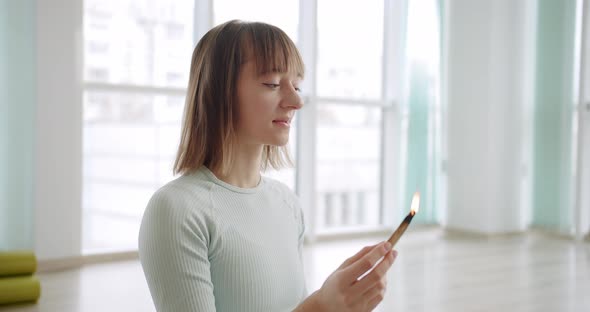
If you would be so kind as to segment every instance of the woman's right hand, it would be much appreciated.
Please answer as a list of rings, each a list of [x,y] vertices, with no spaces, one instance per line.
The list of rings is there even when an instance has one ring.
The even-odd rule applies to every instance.
[[[383,300],[386,287],[386,274],[397,256],[397,252],[391,249],[391,245],[387,242],[383,242],[373,246],[365,247],[355,255],[348,259],[334,272],[328,277],[321,288],[308,297],[296,311],[333,311],[344,312],[371,311]],[[382,257],[384,259],[376,266],[375,266]],[[373,268],[372,272],[364,274]]]

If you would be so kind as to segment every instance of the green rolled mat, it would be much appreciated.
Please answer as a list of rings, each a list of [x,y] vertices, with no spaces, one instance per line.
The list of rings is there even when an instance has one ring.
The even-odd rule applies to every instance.
[[[40,296],[41,289],[39,280],[33,276],[16,276],[12,277],[0,277],[0,305],[15,303],[32,302],[37,301]]]
[[[35,255],[32,251],[0,251],[0,277],[5,276],[24,275],[28,275],[32,274],[36,271],[37,263]]]

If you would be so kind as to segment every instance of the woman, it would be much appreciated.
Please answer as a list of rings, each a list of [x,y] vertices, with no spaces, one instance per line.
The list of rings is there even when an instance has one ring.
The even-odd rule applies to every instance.
[[[260,172],[270,167],[277,168],[290,164],[286,146],[294,113],[304,106],[298,90],[304,73],[303,62],[294,44],[282,30],[268,24],[231,21],[212,29],[201,39],[193,53],[181,138],[174,171],[181,176],[158,190],[151,199],[144,214],[139,235],[139,256],[157,311],[370,311],[382,300],[385,289],[385,274],[393,262],[396,254],[387,243],[366,247],[341,265],[326,281],[320,289],[308,296],[305,286],[302,253],[302,246],[305,228],[301,208],[295,195],[282,183],[261,176]]]

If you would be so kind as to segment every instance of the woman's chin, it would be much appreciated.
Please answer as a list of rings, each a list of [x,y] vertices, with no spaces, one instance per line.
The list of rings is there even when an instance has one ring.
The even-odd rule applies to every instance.
[[[274,138],[267,143],[268,145],[280,147],[284,146],[288,144],[289,138],[287,137],[276,137],[278,138]]]

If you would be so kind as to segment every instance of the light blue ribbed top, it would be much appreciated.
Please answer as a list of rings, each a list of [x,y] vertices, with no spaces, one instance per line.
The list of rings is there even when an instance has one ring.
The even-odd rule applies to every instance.
[[[221,181],[206,166],[195,172],[184,175],[166,184],[153,195],[144,213],[139,234],[139,257],[157,311],[245,311],[292,311],[308,294],[305,285],[302,255],[303,236],[305,229],[301,208],[296,196],[289,188],[277,181],[263,177],[256,188],[240,188]]]

